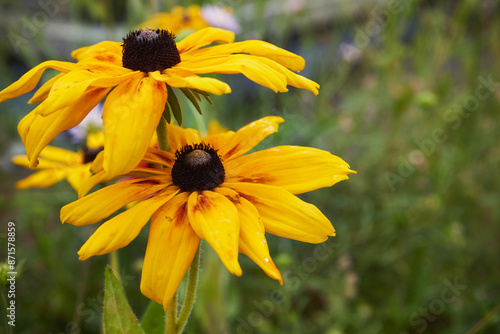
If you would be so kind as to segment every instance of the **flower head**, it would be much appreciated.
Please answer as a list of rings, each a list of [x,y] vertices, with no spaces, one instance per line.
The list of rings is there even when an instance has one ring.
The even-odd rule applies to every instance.
[[[35,67],[0,93],[0,103],[28,92],[35,87],[45,69],[52,68],[61,72],[38,89],[29,103],[42,102],[18,124],[18,130],[25,145],[31,168],[37,166],[39,153],[57,134],[79,124],[91,110],[105,97],[103,121],[105,140],[104,168],[110,176],[125,174],[134,168],[145,154],[149,143],[162,116],[170,118],[170,112],[163,113],[167,102],[180,124],[182,120],[177,112],[179,104],[172,87],[179,88],[196,106],[202,95],[214,94],[219,95],[231,92],[230,86],[220,80],[197,75],[212,73],[243,74],[253,81],[277,92],[287,92],[287,85],[308,89],[317,95],[319,86],[314,82],[293,72],[303,69],[305,63],[303,58],[266,42],[255,41],[234,42],[234,33],[216,28],[206,28],[193,33],[176,44],[171,33],[163,30],[136,31],[129,34],[122,43],[106,41],[74,51],[72,55],[78,62],[47,61]],[[221,42],[225,44],[208,46],[214,42]]]
[[[266,241],[265,232],[283,237],[310,243],[320,243],[336,233],[328,219],[314,206],[303,201],[294,195],[330,186],[354,173],[343,160],[325,151],[312,148],[295,146],[282,146],[246,154],[267,136],[277,131],[282,118],[273,116],[258,120],[234,132],[230,131],[200,138],[198,131],[168,125],[170,152],[150,148],[143,160],[165,168],[138,168],[133,171],[141,177],[105,187],[63,207],[61,211],[61,221],[79,226],[97,223],[128,203],[155,194],[128,210],[103,223],[82,247],[78,253],[81,260],[97,255],[104,254],[125,246],[133,240],[151,217],[151,223],[142,276],[141,289],[144,295],[167,307],[192,261],[201,238],[208,242],[230,272],[238,276],[242,274],[237,253],[245,254],[261,267],[268,276],[282,282],[281,274],[272,261]],[[83,192],[92,188],[105,174],[101,160],[98,156],[92,167],[96,173]]]
[[[53,146],[46,146],[42,151],[39,165],[35,168],[36,172],[26,178],[18,181],[15,185],[17,189],[40,188],[50,187],[56,183],[65,179],[70,183],[74,190],[78,192],[85,181],[91,177],[90,167],[98,153],[102,151],[104,142],[104,137],[102,132],[95,132],[87,135],[87,144],[83,150],[76,152]],[[29,168],[30,164],[27,155],[19,155],[12,158],[12,163]]]

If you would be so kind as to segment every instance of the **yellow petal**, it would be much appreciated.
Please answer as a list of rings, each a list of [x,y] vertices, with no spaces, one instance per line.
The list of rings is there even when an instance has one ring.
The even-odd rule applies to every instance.
[[[112,63],[117,65],[121,65],[122,61],[121,57],[122,51],[121,42],[104,41],[94,45],[80,48],[75,50],[71,53],[71,57],[72,57],[80,61],[92,58],[96,58],[95,60]],[[114,55],[116,57],[111,58],[110,55]]]
[[[219,150],[227,145],[228,140],[230,140],[233,136],[235,132],[231,131],[227,131],[227,132],[208,135],[207,137],[203,138],[202,142],[206,144],[210,144],[215,150]],[[209,132],[210,134],[210,129]]]
[[[167,131],[170,148],[170,151],[173,155],[178,150],[182,149],[184,146],[189,145],[197,144],[201,142],[201,139],[198,131],[193,129],[188,128],[184,128],[171,124],[167,124]]]
[[[78,193],[79,189],[81,188],[85,181],[91,177],[90,167],[90,163],[74,167],[72,167],[66,178],[67,180],[76,192]]]
[[[260,184],[242,183],[223,183],[220,187],[226,187],[235,190],[238,194],[252,203],[257,209],[267,232],[282,237],[310,243],[319,243],[327,240],[328,236],[335,236],[335,230],[327,218],[313,205],[305,202],[284,189],[277,187]]]
[[[164,74],[160,74],[159,72],[151,72],[150,76],[159,81],[163,81],[170,86],[176,88],[188,88],[201,90],[216,95],[227,94],[231,92],[229,85],[217,79],[206,77],[200,77],[188,71],[181,71],[174,68],[164,70]]]
[[[239,252],[246,255],[263,269],[268,276],[274,279],[279,280],[281,285],[284,283],[281,275],[271,258],[265,236],[265,229],[260,219],[258,211],[251,203],[240,196],[234,191],[228,188],[217,188],[213,190],[225,196],[233,203],[238,211],[240,223]]]
[[[163,305],[165,310],[168,308],[171,300],[178,288],[194,257],[199,246],[200,239],[196,233],[192,230],[187,217],[187,203],[188,193],[183,192],[178,194],[158,210],[152,217],[147,248],[142,271],[141,286],[141,292],[147,297]]]
[[[172,189],[167,188],[154,196],[137,204],[131,208],[109,220],[104,223],[98,228],[81,248],[78,252],[80,260],[85,260],[92,256],[105,254],[126,246],[135,238],[159,207],[165,203],[175,195],[177,191],[172,192]]]
[[[59,73],[59,74],[50,79],[46,82],[35,92],[33,96],[28,102],[30,104],[34,104],[38,102],[42,101],[46,99],[52,87],[56,81],[63,77],[67,73]]]
[[[40,64],[29,71],[25,74],[19,79],[15,82],[0,92],[0,103],[12,98],[22,95],[32,90],[37,84],[40,78],[44,71],[48,68],[52,68],[58,71],[63,72],[69,72],[78,68],[77,64],[72,63],[68,62],[56,61],[47,61]]]
[[[148,77],[143,77],[143,73],[139,72],[134,78],[119,85],[110,93],[104,104],[103,119],[105,138],[105,146],[103,166],[109,177],[124,174],[136,167],[146,152],[163,112],[167,98],[167,90],[165,84]]]
[[[282,74],[258,59],[261,58],[248,55],[231,55],[229,56],[219,57],[187,61],[180,63],[176,68],[188,71],[198,74],[216,73],[231,74],[241,73],[251,80],[261,85],[269,88],[276,92],[287,92],[287,78]]]
[[[79,152],[75,152],[67,150],[62,148],[48,145],[40,152],[40,156],[45,159],[58,162],[68,166],[81,164],[83,161],[83,155]]]
[[[265,184],[284,188],[294,194],[298,194],[330,186],[342,180],[348,179],[348,174],[356,173],[349,169],[349,165],[340,158],[322,150],[307,147],[291,146],[281,146],[241,156],[225,163],[226,182],[244,182]]]
[[[294,71],[301,71],[305,65],[305,60],[301,57],[267,42],[256,40],[248,40],[234,43],[219,45],[207,48],[199,49],[184,56],[183,61],[195,58],[202,58],[217,57],[240,53],[251,54],[251,55],[264,57],[276,62]]]
[[[154,177],[135,179],[114,184],[103,188],[73,202],[64,206],[61,210],[60,218],[63,223],[69,223],[78,226],[93,224],[107,217],[129,203],[147,196],[161,190],[167,186],[163,181],[162,176],[154,176]]]
[[[32,169],[38,170],[47,169],[53,169],[66,167],[68,166],[58,162],[44,159],[40,159],[38,164],[36,168],[31,168]],[[17,155],[13,157],[12,157],[11,161],[15,164],[26,168],[30,168],[30,164],[30,163],[27,156],[25,155]]]
[[[73,104],[49,115],[45,116],[37,114],[37,108],[41,107],[46,101],[45,101],[21,120],[18,126],[18,131],[22,139],[26,149],[27,155],[31,163],[31,167],[35,167],[38,163],[38,156],[43,148],[56,136],[63,131],[74,127],[80,123],[92,109],[102,100],[109,90],[109,88],[97,88],[89,90],[85,93]]]
[[[70,171],[70,167],[61,167],[63,168],[58,168],[43,170],[34,173],[26,178],[23,179],[16,182],[15,186],[17,189],[40,188],[45,188],[51,186],[60,181],[63,180]]]
[[[207,27],[189,35],[181,41],[177,43],[177,48],[182,59],[184,53],[201,48],[202,47],[210,44],[216,41],[226,43],[230,43],[234,41],[235,35],[234,33],[230,31],[217,28]]]
[[[225,146],[220,148],[218,154],[222,156],[223,160],[227,161],[244,154],[254,147],[269,135],[278,131],[278,125],[285,121],[280,117],[276,116],[268,116],[253,122],[239,129],[232,137],[227,139]]]
[[[233,274],[241,277],[242,271],[238,261],[239,220],[238,212],[233,204],[225,197],[217,193],[210,191],[200,192],[194,192],[189,196],[188,205],[188,215],[191,226],[198,236],[207,241],[215,251],[228,270]]]

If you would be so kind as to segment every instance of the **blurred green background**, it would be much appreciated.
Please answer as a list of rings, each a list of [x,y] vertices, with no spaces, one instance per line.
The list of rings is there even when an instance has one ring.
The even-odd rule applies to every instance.
[[[276,94],[240,76],[221,76],[234,90],[229,96],[212,97],[216,106],[204,105],[205,120],[216,119],[233,130],[264,115],[280,115],[286,119],[279,132],[265,140],[258,148],[284,144],[304,145],[325,149],[345,159],[358,174],[328,189],[322,189],[300,196],[321,209],[337,229],[337,236],[318,246],[268,236],[271,254],[286,280],[283,286],[269,278],[253,263],[241,255],[243,277],[231,276],[211,249],[204,247],[198,297],[185,333],[500,333],[500,226],[500,174],[500,116],[500,4],[496,1],[359,1],[336,0],[308,1],[297,0],[237,1],[197,2],[231,6],[243,29],[236,40],[262,39],[305,57],[307,67],[300,73],[322,85],[318,96],[292,87],[288,93]],[[18,121],[34,107],[28,105],[29,94],[0,104],[1,262],[6,254],[6,223],[12,219],[17,225],[16,259],[25,263],[17,282],[15,333],[98,333],[102,308],[104,268],[110,259],[104,255],[80,263],[76,252],[96,227],[79,228],[59,222],[59,208],[77,198],[66,181],[48,189],[15,191],[14,183],[32,172],[10,164],[10,156],[24,152],[16,129]],[[155,10],[168,10],[177,1],[142,1],[52,0],[36,2],[2,0],[0,14],[0,88],[4,88],[41,61],[51,59],[71,61],[70,52],[77,47],[93,44],[105,39],[118,40]],[[139,291],[141,262],[146,247],[148,227],[144,229],[138,238],[119,252],[126,293],[137,315],[141,316],[149,302]],[[54,142],[65,147],[72,147],[63,135]]]

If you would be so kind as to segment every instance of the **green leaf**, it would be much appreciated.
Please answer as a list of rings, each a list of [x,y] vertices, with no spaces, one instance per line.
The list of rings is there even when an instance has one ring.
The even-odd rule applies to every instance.
[[[167,85],[168,95],[167,101],[178,124],[180,127],[182,124],[182,111],[177,98],[173,90],[170,86]]]
[[[192,91],[201,95],[206,99],[209,104],[213,106],[214,105],[210,98],[210,94],[204,91],[199,90],[195,89],[191,89]]]
[[[200,106],[196,98],[193,94],[190,89],[183,88],[179,88],[190,101],[196,109],[200,115],[202,115],[202,111]]]
[[[171,122],[171,112],[167,102],[165,105],[165,108],[163,114],[162,114],[166,121],[170,124]]]
[[[127,301],[121,284],[113,272],[110,266],[107,266],[105,273],[105,287],[104,310],[103,318],[104,322],[104,330],[106,334],[125,333],[137,334],[144,333],[140,326],[138,321]]]
[[[141,326],[146,334],[161,334],[165,333],[165,312],[163,306],[153,301],[151,301],[143,316],[141,320]]]

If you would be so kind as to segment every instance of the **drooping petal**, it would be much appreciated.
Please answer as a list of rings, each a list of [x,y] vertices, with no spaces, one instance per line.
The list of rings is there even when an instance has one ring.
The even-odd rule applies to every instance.
[[[163,181],[163,176],[154,176],[147,178],[135,179],[114,184],[103,188],[73,202],[63,207],[60,216],[61,222],[68,223],[78,226],[93,224],[107,217],[129,203],[161,190],[167,186]]]
[[[219,95],[231,93],[231,90],[228,84],[216,79],[208,77],[200,77],[191,72],[178,70],[174,68],[166,69],[162,75],[157,72],[150,73],[150,76],[159,81],[163,81],[170,86],[176,88],[185,88],[196,89],[210,93],[210,94]]]
[[[86,163],[88,164],[79,165],[81,166],[72,167],[66,178],[67,180],[73,188],[77,193],[84,183],[84,182],[90,178],[92,174],[90,171],[90,163]]]
[[[259,57],[244,55],[232,55],[198,60],[194,59],[190,61],[182,62],[176,67],[188,71],[198,74],[216,73],[229,74],[233,74],[240,73],[244,75],[249,79],[263,86],[271,89],[276,92],[287,92],[287,80],[286,76],[259,60]]]
[[[147,297],[163,305],[165,310],[168,309],[170,302],[187,271],[194,257],[199,246],[200,239],[190,226],[187,215],[187,203],[188,193],[184,192],[178,194],[158,210],[152,217],[148,242],[142,271],[141,286],[141,292]]]
[[[215,251],[228,270],[233,274],[241,277],[242,271],[238,261],[239,219],[238,212],[233,204],[225,197],[217,193],[210,191],[202,191],[201,193],[197,192],[193,192],[189,197],[188,204],[188,213],[190,224],[193,229],[200,237],[208,242]]]
[[[108,92],[110,88],[96,88],[87,91],[73,104],[49,115],[45,116],[40,115],[36,113],[37,108],[22,119],[18,125],[18,131],[22,139],[26,149],[27,155],[31,163],[31,167],[36,167],[38,163],[38,156],[43,148],[62,131],[72,128],[79,124],[92,109],[96,105],[101,101]]]
[[[306,62],[302,57],[264,41],[254,40],[233,43],[213,46],[208,48],[204,48],[193,51],[183,57],[183,61],[198,59],[200,60],[212,57],[217,57],[241,53],[264,57],[286,67],[295,72],[303,70]]]
[[[108,62],[117,65],[122,65],[121,53],[122,55],[122,47],[120,42],[107,41],[103,41],[94,45],[83,47],[73,51],[71,54],[71,57],[79,61],[91,59],[104,62]],[[112,55],[114,57],[109,57]]]
[[[42,170],[36,172],[27,177],[16,182],[15,187],[18,189],[41,188],[45,188],[51,186],[60,181],[64,179],[71,171],[71,169],[67,167],[60,167],[62,168],[57,168]]]
[[[221,155],[224,161],[235,158],[246,153],[254,147],[269,135],[278,131],[278,125],[285,121],[280,117],[276,116],[268,116],[253,122],[239,129],[232,137],[228,138],[225,146],[220,148],[218,154]]]
[[[182,60],[184,55],[183,54],[190,52],[188,51],[196,50],[202,47],[210,44],[216,41],[226,43],[231,43],[234,41],[235,35],[232,31],[224,30],[219,28],[207,27],[208,28],[201,29],[189,35],[182,40],[176,43],[177,48]]]
[[[279,187],[270,186],[262,184],[240,183],[223,183],[220,187],[225,187],[235,190],[238,194],[252,203],[257,209],[267,232],[282,237],[310,243],[319,243],[327,240],[328,236],[335,236],[335,230],[327,218],[314,205],[304,202],[289,192]]]
[[[260,219],[257,209],[248,201],[240,196],[234,191],[228,188],[217,188],[213,190],[225,196],[233,203],[238,211],[240,224],[239,252],[246,255],[258,265],[259,265],[268,276],[279,281],[281,285],[284,283],[281,275],[271,258],[265,236],[265,229]]]
[[[105,254],[128,245],[139,233],[159,207],[165,203],[178,192],[172,188],[167,188],[152,197],[139,203],[102,224],[85,243],[78,252],[80,260],[85,260],[92,256]]]
[[[188,128],[184,128],[171,124],[167,124],[167,131],[170,148],[170,151],[173,155],[178,150],[182,148],[187,145],[191,145],[196,144],[202,142],[198,131],[193,129]]]
[[[349,169],[349,165],[344,160],[325,151],[313,148],[294,146],[280,146],[264,150],[241,156],[225,163],[226,177],[226,182],[244,182],[264,184],[281,187],[289,191],[294,194],[298,194],[314,190],[325,187],[329,187],[342,180],[348,179],[348,174],[356,173]]]
[[[0,103],[24,94],[34,89],[43,73],[47,68],[51,68],[56,70],[62,72],[66,73],[77,69],[78,65],[74,63],[59,61],[47,61],[38,65],[26,73],[19,79],[15,82],[0,92]]]
[[[35,92],[33,96],[28,102],[30,104],[34,104],[38,102],[42,101],[46,99],[52,87],[56,81],[63,77],[67,73],[60,73],[50,79],[46,82]]]
[[[139,73],[134,78],[119,85],[109,94],[104,105],[103,116],[103,121],[105,137],[105,145],[103,166],[110,177],[123,174],[136,167],[146,152],[163,112],[167,98],[167,90],[165,84]]]

